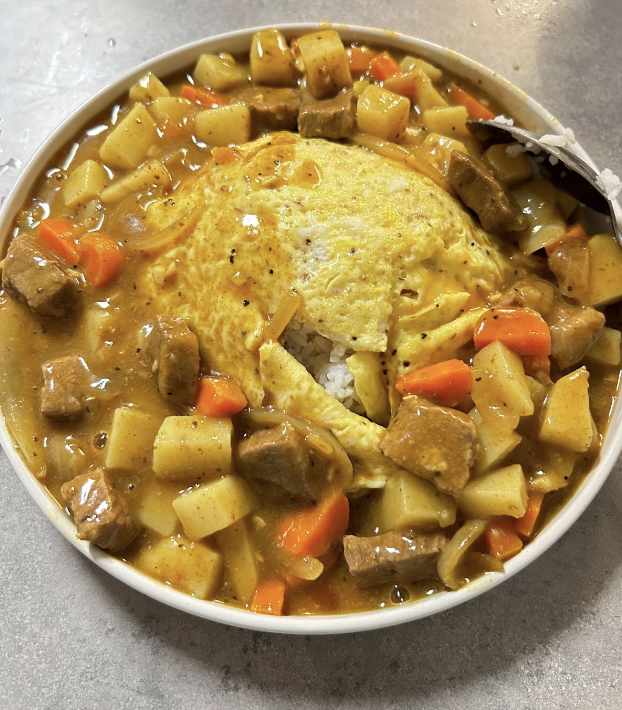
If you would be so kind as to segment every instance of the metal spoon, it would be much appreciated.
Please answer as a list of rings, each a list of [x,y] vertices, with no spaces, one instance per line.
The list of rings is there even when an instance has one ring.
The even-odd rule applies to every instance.
[[[614,203],[598,183],[599,174],[587,163],[566,147],[549,145],[541,141],[541,136],[525,129],[492,120],[467,120],[467,127],[474,136],[482,141],[496,143],[507,143],[517,141],[530,146],[525,148],[527,152],[536,153],[545,152],[557,158],[559,162],[554,165],[549,161],[544,161],[539,167],[544,176],[589,207],[602,214],[610,216],[615,236],[618,242],[622,247],[622,228],[615,212]]]

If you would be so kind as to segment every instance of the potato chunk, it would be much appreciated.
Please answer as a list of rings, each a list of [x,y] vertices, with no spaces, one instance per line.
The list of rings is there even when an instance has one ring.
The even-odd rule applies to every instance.
[[[148,108],[153,117],[162,124],[168,121],[177,125],[181,125],[185,116],[186,116],[193,104],[188,100],[183,98],[167,96],[156,98]]]
[[[129,195],[146,189],[153,186],[167,187],[171,181],[171,177],[164,165],[159,160],[152,160],[142,166],[136,170],[122,178],[103,190],[100,195],[102,203],[112,203],[120,201]]]
[[[543,179],[537,179],[526,183],[513,191],[512,194],[518,203],[527,219],[529,227],[519,238],[519,248],[526,254],[530,254],[545,246],[554,242],[560,238],[566,230],[566,223],[557,206],[557,196],[555,188],[551,183]]]
[[[249,601],[257,586],[258,576],[254,548],[248,530],[246,520],[242,519],[215,533],[215,538],[219,548],[223,555],[225,566],[225,578],[230,585],[238,601],[245,603]]]
[[[476,408],[469,413],[477,424],[478,434],[475,455],[474,473],[479,474],[498,466],[521,441],[522,437],[510,428],[503,418],[491,418],[484,421]]]
[[[390,416],[390,407],[387,389],[382,376],[382,367],[379,353],[359,351],[347,358],[346,362],[354,378],[356,390],[368,416],[371,420],[383,426],[388,424]]]
[[[428,130],[446,136],[453,138],[470,138],[471,136],[466,127],[466,121],[468,118],[468,112],[466,108],[462,106],[456,106],[452,107],[438,107],[425,110],[422,115],[422,124]]]
[[[145,103],[150,102],[159,97],[166,97],[170,96],[170,91],[160,80],[155,74],[149,72],[144,76],[135,84],[129,89],[129,99]]]
[[[186,534],[192,540],[197,540],[223,529],[239,520],[249,513],[253,507],[253,501],[248,487],[240,477],[234,475],[230,475],[213,482],[204,484],[177,498],[173,501],[173,507],[179,518]]]
[[[115,410],[106,452],[105,468],[119,468],[139,471],[149,466],[152,458],[154,441],[163,419],[133,408],[122,407]]]
[[[601,334],[585,354],[585,359],[596,364],[616,366],[620,364],[621,354],[622,333],[618,330],[605,326]]]
[[[164,536],[169,536],[175,533],[179,525],[179,520],[172,505],[174,499],[179,496],[179,486],[165,482],[156,481],[151,485],[138,510],[137,517],[140,523]]]
[[[569,478],[573,471],[577,458],[577,454],[567,450],[558,450],[548,447],[542,454],[542,459],[536,469],[531,473],[529,482],[531,490],[543,493],[547,493],[553,491],[558,490],[567,486]]]
[[[439,492],[433,484],[405,471],[398,471],[387,483],[381,495],[380,516],[383,531],[411,529],[426,530],[452,525],[456,518],[456,502],[452,496]]]
[[[541,442],[565,448],[576,453],[586,452],[591,446],[593,437],[592,420],[589,404],[588,386],[589,374],[584,366],[557,380],[552,387],[543,407],[541,426],[538,437]]]
[[[386,90],[376,85],[370,85],[362,93],[357,104],[357,122],[359,131],[375,136],[384,140],[389,140],[395,142],[402,136],[408,122],[410,107],[410,103],[407,98]]]
[[[173,480],[180,480],[225,474],[231,470],[231,439],[233,428],[230,418],[204,418],[189,416],[170,416],[165,419],[158,432],[154,444],[153,469],[156,476]]]
[[[210,597],[219,586],[223,564],[221,555],[206,544],[198,542],[191,542],[182,535],[177,535],[162,540],[141,552],[135,561],[137,567],[148,574],[170,584],[175,588],[202,599]]]
[[[468,516],[474,518],[483,518],[506,515],[516,518],[520,518],[525,514],[528,502],[527,484],[521,467],[518,463],[510,466],[492,471],[469,481],[465,486],[457,501],[459,509]]]
[[[496,144],[489,147],[482,156],[485,163],[490,166],[503,181],[510,187],[514,187],[527,180],[531,177],[531,166],[528,156],[523,152],[516,154],[508,153],[508,144]]]
[[[588,242],[588,246],[590,254],[589,296],[587,304],[597,307],[614,302],[622,297],[622,250],[612,235],[603,233],[594,235]]]
[[[275,29],[268,29],[255,33],[253,36],[250,53],[250,63],[251,75],[253,82],[275,86],[290,86],[295,84],[298,77],[293,54],[282,33]]]
[[[79,166],[70,172],[62,188],[65,204],[69,208],[76,207],[82,205],[99,196],[106,184],[108,177],[104,168],[97,162],[89,159],[85,161]]]
[[[243,104],[238,104],[209,109],[198,113],[194,118],[195,131],[198,138],[211,146],[224,146],[232,144],[239,145],[249,141],[251,134],[251,118],[249,108]]]
[[[413,73],[416,79],[414,89],[414,102],[419,106],[422,111],[426,111],[430,109],[447,107],[449,104],[437,90],[434,86],[428,74],[416,68]]]
[[[100,147],[99,154],[103,162],[110,167],[128,169],[135,168],[145,158],[150,147],[158,141],[158,135],[155,122],[143,104],[136,104],[130,111],[111,132]]]
[[[308,85],[314,97],[318,99],[333,95],[342,89],[352,86],[352,81],[347,54],[338,33],[332,29],[301,36],[298,40],[298,44],[304,64]]]
[[[228,91],[247,81],[248,77],[243,69],[216,55],[204,54],[200,56],[193,74],[194,79],[200,83],[216,91]]]

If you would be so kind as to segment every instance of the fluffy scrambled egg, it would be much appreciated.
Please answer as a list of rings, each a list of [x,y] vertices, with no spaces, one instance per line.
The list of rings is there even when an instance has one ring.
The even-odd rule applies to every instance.
[[[447,327],[457,329],[449,339],[457,346],[471,331],[475,316],[489,293],[498,289],[514,266],[497,240],[479,228],[457,201],[423,175],[359,147],[284,133],[273,135],[235,149],[236,159],[209,163],[194,175],[191,183],[180,186],[173,197],[150,206],[147,219],[152,230],[162,229],[189,213],[201,215],[195,227],[171,242],[146,271],[144,286],[163,313],[190,319],[200,339],[203,360],[215,371],[225,373],[242,386],[252,407],[281,400],[284,396],[265,374],[265,347],[260,361],[264,329],[292,288],[302,297],[296,316],[311,323],[316,332],[357,350],[385,353],[387,383],[391,392],[396,378],[406,370],[446,357]],[[342,417],[356,417],[336,402]],[[352,454],[356,448],[349,437],[346,448]],[[330,429],[344,442],[337,424]],[[298,369],[286,384],[293,388]]]

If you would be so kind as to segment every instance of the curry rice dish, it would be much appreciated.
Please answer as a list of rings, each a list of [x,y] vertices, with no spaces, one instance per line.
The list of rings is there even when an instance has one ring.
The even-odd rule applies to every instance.
[[[422,59],[356,43],[345,45],[333,29],[287,39],[274,29],[256,33],[248,56],[201,55],[188,74],[161,79],[148,72],[116,106],[59,151],[18,215],[3,263],[0,320],[1,405],[12,437],[28,468],[75,521],[78,537],[99,545],[144,573],[189,594],[267,614],[337,613],[382,608],[461,586],[478,576],[503,570],[503,562],[519,552],[571,495],[597,456],[619,380],[622,253],[610,234],[588,234],[578,218],[580,203],[539,174],[538,165],[516,146],[481,143],[470,134],[466,121],[501,113],[490,98]]]

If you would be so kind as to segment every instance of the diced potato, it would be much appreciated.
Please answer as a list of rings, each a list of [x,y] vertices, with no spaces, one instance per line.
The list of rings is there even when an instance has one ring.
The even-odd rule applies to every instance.
[[[471,395],[483,419],[490,419],[496,416],[502,416],[505,410],[518,416],[527,416],[533,414],[534,408],[521,359],[517,354],[498,341],[494,341],[478,352],[473,359],[473,382]]]
[[[408,122],[410,107],[410,102],[404,97],[372,84],[365,89],[358,100],[357,111],[357,124],[360,131],[382,139],[397,142],[402,135]]]
[[[208,109],[197,114],[194,119],[195,131],[198,138],[211,146],[224,146],[232,144],[239,145],[249,141],[251,134],[251,118],[249,108],[241,104]]]
[[[468,118],[468,112],[466,108],[462,106],[455,106],[453,107],[431,108],[423,111],[421,120],[424,127],[430,131],[449,137],[471,137],[466,125],[466,121]]]
[[[188,100],[183,98],[166,96],[168,97],[164,97],[156,98],[148,108],[149,111],[159,124],[163,124],[167,121],[177,125],[181,125],[184,118],[192,107],[192,103]]]
[[[356,390],[368,416],[371,420],[383,426],[387,426],[390,418],[390,409],[387,389],[382,371],[383,367],[378,353],[360,351],[355,353],[345,360],[354,378]]]
[[[173,587],[201,599],[209,598],[219,586],[222,572],[222,556],[205,543],[191,542],[182,535],[176,535],[162,540],[141,552],[135,561],[136,567],[142,571],[169,584]]]
[[[456,514],[456,503],[454,497],[442,493],[431,483],[405,471],[399,471],[388,480],[382,492],[380,506],[380,518],[383,531],[407,529],[413,528],[423,530],[449,526],[455,522]]]
[[[159,97],[170,97],[170,90],[165,86],[157,76],[151,72],[149,72],[144,76],[135,84],[129,89],[129,97],[131,100],[146,103],[150,102]]]
[[[223,529],[239,520],[249,513],[253,507],[253,501],[249,490],[243,479],[235,475],[230,475],[210,483],[203,484],[180,496],[173,501],[173,507],[181,522],[186,535],[192,540],[197,540]]]
[[[433,85],[429,76],[421,70],[414,70],[416,80],[414,94],[414,101],[419,107],[422,112],[433,108],[440,108],[449,106],[448,102],[442,96]]]
[[[325,30],[302,36],[298,38],[298,45],[304,65],[308,86],[315,98],[322,98],[333,95],[342,89],[352,86],[352,81],[347,54],[338,33],[333,30]]]
[[[353,87],[354,94],[358,97],[362,94],[365,89],[370,85],[370,81],[366,80],[361,80],[354,82]]]
[[[521,442],[522,437],[506,425],[505,420],[499,418],[483,420],[476,408],[469,413],[476,423],[478,430],[477,445],[475,453],[474,473],[479,474],[499,466],[509,454]]]
[[[553,491],[558,490],[567,486],[569,478],[573,471],[577,458],[577,454],[567,450],[558,450],[548,447],[541,454],[543,459],[538,467],[530,476],[529,485],[530,489],[537,492],[546,493]]]
[[[439,576],[442,582],[450,589],[458,589],[465,583],[465,575],[460,573],[460,565],[465,554],[477,539],[486,531],[487,523],[483,520],[469,520],[458,529],[446,547],[440,554],[437,566]]]
[[[467,153],[469,152],[463,143],[446,136],[439,135],[438,133],[430,133],[426,137],[421,146],[421,153],[440,171],[443,176],[447,177],[451,153],[455,150]]]
[[[555,381],[544,404],[540,429],[538,437],[541,442],[565,448],[578,453],[586,452],[590,447],[593,438],[592,419],[589,404],[588,386],[589,374],[584,366]]]
[[[192,76],[196,81],[215,91],[228,91],[248,81],[248,77],[246,73],[243,69],[219,56],[206,54],[200,56]]]
[[[556,187],[556,199],[558,207],[564,219],[568,220],[575,209],[579,206],[580,202],[579,200],[568,193]]]
[[[258,577],[253,546],[247,529],[246,520],[242,519],[235,522],[231,525],[215,533],[215,540],[224,558],[226,580],[231,587],[238,601],[244,603],[248,602],[257,586]]]
[[[99,196],[105,186],[108,179],[108,175],[102,165],[93,160],[89,159],[70,172],[62,188],[65,204],[68,208],[72,208],[82,205]]]
[[[146,156],[151,146],[157,142],[159,137],[156,128],[155,122],[143,104],[136,104],[130,111],[111,132],[107,137],[100,148],[99,155],[102,161],[110,167],[129,169],[135,168]]]
[[[138,510],[137,516],[140,523],[166,537],[174,534],[179,526],[179,519],[173,508],[173,500],[179,496],[178,486],[157,481],[153,481]]]
[[[443,73],[441,69],[429,63],[422,59],[410,56],[406,56],[401,61],[399,65],[401,70],[404,72],[408,72],[414,70],[419,70],[427,75],[433,82],[437,82],[441,81],[443,77]]]
[[[155,439],[153,457],[153,469],[156,476],[173,480],[195,479],[229,473],[231,469],[231,440],[233,428],[231,420],[227,418],[222,419],[190,416],[170,416],[165,419],[160,428]]]
[[[601,365],[607,365],[616,366],[620,364],[622,334],[619,330],[610,328],[605,326],[601,334],[584,356],[587,361]]]
[[[622,297],[622,250],[611,234],[602,233],[594,235],[588,242],[590,254],[589,299],[587,305],[598,307],[614,302]]]
[[[512,192],[528,221],[529,227],[518,239],[520,249],[526,254],[530,254],[547,245],[554,242],[566,232],[566,223],[557,206],[557,195],[554,186],[549,182],[543,179],[536,179],[524,184]]]
[[[483,159],[499,176],[509,187],[514,187],[530,179],[531,175],[531,165],[528,156],[523,152],[516,154],[508,153],[508,144],[496,144],[489,147],[483,154]]]
[[[499,469],[493,470],[467,482],[457,501],[458,508],[469,517],[478,518],[484,518],[507,515],[516,518],[522,517],[526,512],[528,501],[528,496],[526,480],[521,465],[515,464]]]
[[[275,29],[269,29],[254,33],[250,53],[250,63],[251,75],[253,82],[275,86],[289,86],[296,83],[298,74],[295,64],[293,54],[283,34]]]
[[[100,198],[103,203],[113,203],[118,202],[131,194],[145,190],[153,186],[165,187],[169,185],[171,181],[170,174],[162,163],[158,160],[152,160],[142,166],[133,172],[122,178],[103,190],[101,194]]]
[[[106,455],[105,464],[106,468],[118,468],[139,471],[150,466],[155,438],[162,423],[162,418],[133,408],[120,407],[115,410],[111,429],[106,449]]]

